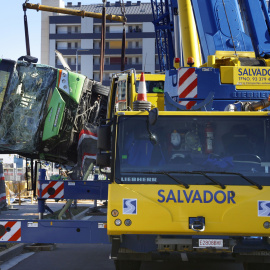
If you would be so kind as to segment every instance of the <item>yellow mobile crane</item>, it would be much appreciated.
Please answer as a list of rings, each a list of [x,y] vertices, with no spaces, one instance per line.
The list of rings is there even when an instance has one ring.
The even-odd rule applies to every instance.
[[[98,164],[112,167],[108,199],[108,233],[112,240],[112,256],[118,269],[128,269],[130,264],[135,269],[140,269],[140,261],[147,260],[169,259],[179,255],[179,260],[221,259],[226,258],[243,262],[245,269],[268,269],[270,261],[270,199],[269,169],[270,163],[270,125],[269,110],[270,70],[269,65],[270,45],[270,21],[265,1],[245,0],[178,0],[175,7],[175,1],[163,1],[163,11],[168,11],[166,3],[178,9],[178,14],[174,9],[171,17],[179,16],[182,54],[185,61],[175,69],[166,70],[165,85],[165,111],[151,110],[137,111],[133,105],[133,111],[109,111],[108,117],[111,121],[104,128],[100,128]],[[158,23],[167,15],[157,8],[160,16],[157,20]],[[108,138],[112,138],[112,144],[108,143]],[[163,29],[168,25],[162,25]]]
[[[134,90],[138,76],[120,73],[111,90],[109,106],[107,112],[107,124],[99,127],[98,137],[92,131],[86,134],[97,139],[98,152],[96,158],[97,166],[109,168],[108,194],[102,194],[101,181],[97,181],[89,188],[91,181],[66,182],[62,184],[61,194],[68,199],[92,197],[108,199],[107,219],[99,217],[95,220],[66,222],[38,220],[34,222],[18,221],[16,228],[20,228],[20,234],[16,232],[12,235],[10,223],[0,223],[1,241],[12,241],[35,242],[60,242],[87,243],[106,242],[108,235],[112,245],[111,257],[115,262],[116,269],[140,269],[142,261],[179,259],[184,261],[201,260],[227,260],[243,262],[245,269],[268,269],[270,261],[270,187],[269,178],[270,156],[270,130],[269,103],[270,69],[268,65],[270,50],[269,18],[265,1],[255,0],[179,0],[177,7],[189,19],[181,18],[188,28],[181,31],[183,43],[193,50],[184,50],[185,62],[190,55],[196,59],[176,69],[166,71],[164,95],[158,93],[150,104],[143,100],[130,101],[139,96]],[[39,206],[47,198],[56,198],[60,191],[57,187],[59,181],[45,181],[41,174],[39,189]],[[165,107],[159,106],[158,99],[165,99]]]

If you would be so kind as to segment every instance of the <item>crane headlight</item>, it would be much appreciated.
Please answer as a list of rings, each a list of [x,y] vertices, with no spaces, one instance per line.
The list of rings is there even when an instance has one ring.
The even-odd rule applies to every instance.
[[[115,223],[116,226],[120,226],[122,223],[122,222],[120,219],[116,219],[114,223]]]
[[[265,229],[269,229],[270,227],[270,222],[268,221],[266,221],[266,223],[265,221],[263,225]]]
[[[111,215],[114,217],[117,217],[119,214],[118,210],[115,209],[111,211]]]

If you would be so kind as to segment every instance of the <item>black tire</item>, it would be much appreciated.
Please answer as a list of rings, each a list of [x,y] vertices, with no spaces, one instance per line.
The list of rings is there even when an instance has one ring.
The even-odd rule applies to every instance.
[[[140,270],[141,265],[141,261],[129,260],[131,261],[127,260],[114,260],[115,268],[117,270]]]
[[[108,96],[110,89],[108,86],[105,86],[98,82],[94,82],[93,87],[92,85],[92,89],[93,93],[96,93],[101,95]]]

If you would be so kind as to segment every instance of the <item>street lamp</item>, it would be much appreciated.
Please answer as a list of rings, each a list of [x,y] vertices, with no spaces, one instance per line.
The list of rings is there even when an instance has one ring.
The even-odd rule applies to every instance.
[[[91,51],[88,49],[77,49],[76,52],[76,73],[78,73],[78,52],[81,51]]]

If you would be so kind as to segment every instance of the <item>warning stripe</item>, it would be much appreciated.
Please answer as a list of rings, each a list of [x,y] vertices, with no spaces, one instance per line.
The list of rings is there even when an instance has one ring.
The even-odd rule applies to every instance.
[[[181,105],[186,106],[187,109],[190,109],[198,102],[194,101],[181,101]],[[194,98],[195,98],[198,96],[196,95]]]
[[[189,101],[187,105],[186,106],[186,107],[188,110],[192,108],[197,102],[195,101]]]
[[[197,75],[195,72],[195,68],[180,68],[178,71],[178,94],[180,99],[191,98],[197,98],[197,86],[198,84]],[[187,109],[191,109],[196,103],[196,101],[179,100],[179,104],[186,106]]]
[[[15,232],[13,236],[8,240],[10,241],[17,241],[21,240],[21,228],[19,228],[17,232]]]
[[[197,78],[193,81],[180,93],[179,98],[185,98],[189,96],[192,96],[192,94],[194,98],[194,93],[191,92],[195,92],[195,96],[197,93]]]
[[[2,237],[1,235],[0,241],[21,241],[21,222],[17,221],[9,221],[5,222],[0,222],[1,225],[5,227],[6,231],[4,235]]]
[[[42,192],[41,197],[44,197],[46,193],[47,193],[49,188],[53,187],[57,182],[53,181],[55,182],[51,182],[48,184],[42,184]]]
[[[180,93],[194,81],[197,77],[195,70],[196,69],[190,69],[190,70],[186,68],[181,68],[178,72],[179,83],[178,88],[179,88],[178,90]],[[187,74],[188,76],[188,77],[186,76]]]
[[[181,85],[185,85],[184,84],[193,73],[194,73],[195,69],[193,68],[180,68],[179,71],[179,76],[178,74],[179,80],[179,88]]]
[[[64,197],[64,183],[60,183],[62,184],[59,186],[60,187],[56,189],[54,194],[49,196],[48,198],[53,198],[61,196],[59,197],[62,198]]]
[[[48,184],[42,184],[42,191],[41,198],[63,198],[64,196],[64,183],[59,181],[53,181]],[[53,188],[55,189],[55,193],[52,195],[48,194],[48,192],[49,188]]]
[[[16,221],[9,221],[5,224],[4,228],[5,226],[5,229],[10,228],[11,229],[16,223]]]

